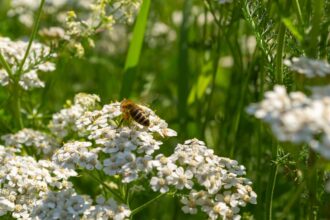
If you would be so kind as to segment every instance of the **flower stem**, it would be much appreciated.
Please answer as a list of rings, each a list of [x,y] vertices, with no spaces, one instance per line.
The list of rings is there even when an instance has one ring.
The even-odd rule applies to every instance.
[[[164,194],[162,193],[160,194],[154,198],[145,203],[132,211],[131,213],[131,217],[142,210],[155,201],[159,199],[163,196],[167,194],[165,192]]]
[[[14,76],[13,75],[12,71],[9,65],[3,56],[1,52],[0,55],[0,62],[10,77]]]
[[[277,49],[276,58],[275,75],[276,83],[279,84],[283,84],[283,56],[285,37],[285,33],[286,29],[284,24],[281,22],[279,27],[277,41]]]
[[[317,58],[318,54],[317,55],[318,51],[319,37],[320,29],[322,22],[322,18],[323,14],[324,6],[323,0],[314,0],[312,4],[313,11],[311,29],[309,37],[309,44],[308,53],[307,55],[314,58]]]
[[[43,6],[45,2],[45,0],[41,0],[41,2],[37,12],[37,17],[34,23],[34,25],[32,33],[29,40],[28,45],[23,58],[21,62],[17,73],[19,79],[19,75],[22,73],[23,67],[28,56],[34,39],[35,39],[37,31],[38,31],[39,24]]]
[[[86,171],[85,173],[87,173],[89,175],[98,182],[104,187],[108,190],[119,200],[124,203],[126,202],[125,199],[124,199],[114,190],[96,176],[90,172]]]
[[[300,5],[299,0],[294,0],[294,2],[298,15],[298,19],[300,23],[301,27],[302,25],[303,27],[304,23],[303,19]]]
[[[271,192],[270,196],[269,211],[269,218],[267,219],[271,220],[273,219],[272,214],[272,205],[275,188],[277,178],[278,170],[278,166],[280,165],[276,164],[275,167],[275,171],[273,177]]]

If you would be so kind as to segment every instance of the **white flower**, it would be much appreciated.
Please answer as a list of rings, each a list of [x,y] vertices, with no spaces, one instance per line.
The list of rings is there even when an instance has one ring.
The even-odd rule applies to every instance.
[[[125,205],[120,205],[114,200],[110,198],[107,202],[104,197],[98,197],[97,200],[97,205],[93,206],[92,206],[87,210],[85,212],[83,218],[82,216],[82,220],[96,220],[94,219],[101,220],[106,220],[110,219],[121,220],[127,219],[130,216],[131,212],[129,208]]]
[[[70,134],[70,132],[77,131],[78,129],[76,123],[77,120],[90,108],[91,108],[95,107],[100,99],[97,95],[92,94],[88,94],[80,93],[76,95],[74,100],[74,104],[67,108],[62,109],[60,112],[54,114],[52,118],[52,121],[48,125],[53,134],[62,138],[63,138]]]
[[[10,78],[8,74],[4,69],[0,69],[0,84],[3,86],[7,86],[10,82]]]
[[[232,3],[232,0],[215,0],[220,4]]]
[[[283,63],[292,69],[290,70],[292,70],[305,75],[309,78],[316,77],[323,77],[329,74],[330,74],[330,64],[326,62],[318,60],[311,59],[306,57],[293,57],[291,60],[287,59]]]
[[[53,161],[58,164],[65,168],[74,169],[78,166],[79,166],[88,170],[98,169],[99,170],[103,167],[98,159],[98,153],[100,150],[99,148],[89,149],[92,145],[93,144],[89,142],[85,142],[73,141],[71,142],[65,143],[63,147],[56,151],[52,158]]]
[[[20,77],[19,84],[23,89],[28,90],[35,88],[45,87],[44,83],[39,78],[37,74],[38,71],[49,72],[55,70],[55,64],[49,61],[49,59],[56,56],[56,54],[51,52],[49,47],[39,43],[33,42],[31,47],[30,52],[25,61]],[[17,74],[27,48],[28,43],[23,41],[12,41],[8,38],[0,37],[0,51],[9,65],[14,75]],[[0,69],[0,85],[6,86],[12,82],[9,78],[8,73],[4,72],[4,69]]]
[[[242,176],[246,174],[244,166],[238,164],[238,162],[230,159],[216,156],[213,151],[205,146],[205,143],[196,139],[188,140],[183,144],[178,144],[171,156],[167,157],[158,154],[152,163],[156,171],[156,175],[152,176],[150,183],[152,190],[164,193],[172,190],[189,190],[188,195],[184,195],[185,191],[179,192],[184,194],[181,201],[184,205],[182,209],[185,213],[196,214],[198,206],[209,215],[210,219],[218,219],[220,215],[224,219],[240,219],[239,212],[240,206],[244,206],[248,203],[256,204],[256,195],[250,186],[252,182]]]
[[[8,150],[7,153],[3,152],[0,154],[1,158],[0,171],[0,181],[1,185],[0,196],[0,200],[1,214],[3,215],[10,211],[14,218],[23,219],[29,219],[34,204],[51,190],[54,189],[61,189],[70,188],[71,184],[67,181],[69,177],[77,175],[75,171],[70,171],[62,168],[49,161],[43,160],[36,161],[34,158],[27,156],[20,156],[10,155],[11,150]]]
[[[137,179],[141,173],[149,172],[152,168],[153,153],[160,148],[161,141],[156,140],[156,137],[160,135],[161,137],[173,135],[177,133],[168,128],[166,122],[158,117],[151,109],[143,106],[139,106],[143,110],[150,121],[150,126],[148,127],[143,126],[133,120],[126,123],[121,123],[121,126],[118,125],[123,118],[119,101],[104,106],[99,110],[94,110],[86,111],[76,120],[74,125],[81,137],[84,137],[91,141],[96,143],[96,146],[109,156],[103,160],[103,170],[106,174],[111,176],[118,175],[122,176],[122,182],[131,182]]]
[[[278,139],[282,141],[290,141],[294,143],[307,143],[316,151],[326,158],[330,158],[330,98],[328,95],[327,88],[321,89],[319,87],[314,89],[312,87],[313,94],[309,97],[300,92],[292,92],[288,94],[283,86],[275,86],[273,91],[266,92],[265,99],[256,104],[252,104],[248,107],[247,112],[264,121],[270,124],[273,132]]]
[[[30,147],[35,147],[38,153],[42,152],[43,154],[48,155],[54,151],[55,149],[59,147],[59,144],[56,139],[49,135],[45,133],[38,131],[36,131],[32,129],[25,128],[14,134],[10,134],[4,135],[0,138],[5,141],[5,145],[7,146],[11,146],[17,148],[17,150],[20,150],[23,146]]]
[[[165,193],[169,191],[169,187],[166,180],[164,178],[160,177],[161,178],[156,177],[152,177],[150,182],[151,188],[155,191],[160,191],[161,193]]]
[[[58,192],[53,192],[51,191],[44,195],[42,199],[38,200],[33,208],[32,215],[31,213],[32,218],[37,220],[50,219],[80,219],[84,212],[90,207],[91,203],[90,198],[81,196],[76,194],[76,192],[72,189],[63,190]]]
[[[197,206],[195,198],[191,198],[189,195],[189,197],[183,196],[180,201],[181,201],[181,202],[184,206],[182,208],[183,212],[187,214],[187,213],[192,214],[197,214]]]
[[[173,181],[172,179],[172,184],[176,186],[175,187],[182,190],[184,188],[191,189],[193,185],[193,182],[190,180],[193,178],[193,174],[190,170],[186,170],[186,172],[182,167],[178,167],[172,175],[174,179]]]

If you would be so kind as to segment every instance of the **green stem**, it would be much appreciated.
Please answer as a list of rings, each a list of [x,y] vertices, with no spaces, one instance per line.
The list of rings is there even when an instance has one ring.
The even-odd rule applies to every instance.
[[[14,86],[16,87],[14,95],[15,110],[16,116],[17,124],[21,130],[22,128],[23,130],[24,126],[21,112],[21,105],[20,92],[20,88],[18,84]]]
[[[11,69],[9,65],[3,56],[1,52],[0,55],[0,62],[10,77],[12,78],[13,74]]]
[[[125,201],[126,203],[125,199],[124,199],[116,192],[110,187],[101,180],[96,176],[90,172],[86,171],[85,173],[87,173],[89,175],[98,182],[104,187],[112,193],[117,199],[126,204]]]
[[[302,25],[303,27],[304,23],[303,19],[300,5],[299,0],[294,0],[295,5],[298,15],[298,19],[300,23],[301,27]]]
[[[131,216],[132,216],[139,212],[143,209],[147,207],[149,205],[155,201],[159,199],[163,196],[167,194],[165,192],[164,194],[160,194],[154,198],[145,203],[137,208],[136,208],[131,212]]]
[[[323,4],[323,0],[313,0],[312,3],[311,2],[313,8],[312,23],[311,27],[312,27],[309,37],[309,44],[310,46],[308,52],[308,56],[315,58],[317,58],[318,49],[320,28],[322,23],[323,10],[324,10]]]
[[[275,188],[277,178],[278,170],[278,166],[280,165],[276,164],[275,168],[275,172],[274,172],[271,191],[270,195],[269,210],[269,218],[267,219],[271,220],[273,219],[272,216],[272,209],[273,199]]]
[[[283,54],[285,43],[284,45],[285,39],[285,33],[286,29],[284,23],[283,25],[282,21],[279,27],[277,41],[277,49],[276,58],[275,75],[276,83],[279,84],[283,84]]]
[[[45,0],[41,0],[40,6],[39,6],[37,14],[37,17],[34,23],[34,25],[32,33],[28,43],[27,50],[26,48],[25,54],[22,61],[21,61],[17,74],[19,79],[19,75],[22,73],[23,67],[28,56],[32,45],[33,41],[34,40],[37,33],[40,21],[40,19],[42,11],[43,6],[45,2]]]
[[[257,29],[257,26],[254,21],[248,5],[247,1],[244,1],[244,5],[242,11],[243,9],[243,14],[250,27],[251,27],[254,34],[256,38],[257,43],[259,47],[265,56],[267,58],[271,58],[273,57],[267,46],[267,44],[264,40],[262,36]]]

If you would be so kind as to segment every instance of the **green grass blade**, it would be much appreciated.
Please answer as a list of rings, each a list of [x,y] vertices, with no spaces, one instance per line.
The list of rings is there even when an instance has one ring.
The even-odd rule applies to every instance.
[[[150,6],[150,0],[144,0],[142,4],[141,9],[138,16],[134,27],[133,34],[130,44],[128,52],[125,63],[124,71],[125,71],[122,84],[121,92],[120,94],[121,98],[128,98],[132,90],[132,89],[136,74],[136,67],[138,64],[142,48],[144,36],[147,24],[147,22]]]

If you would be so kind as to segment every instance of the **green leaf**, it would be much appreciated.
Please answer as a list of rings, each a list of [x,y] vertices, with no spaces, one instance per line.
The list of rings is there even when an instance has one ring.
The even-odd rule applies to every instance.
[[[199,101],[203,96],[204,95],[207,88],[212,79],[212,76],[210,75],[202,75],[204,74],[200,75],[198,79],[196,84],[193,87],[190,92],[188,100],[188,104],[193,104],[196,99],[196,97]]]
[[[138,65],[143,43],[144,36],[147,24],[147,22],[150,6],[150,0],[144,0],[142,4],[141,9],[138,16],[134,27],[132,39],[131,39],[129,48],[128,53],[126,58],[124,70],[125,70],[124,76],[122,84],[121,94],[121,98],[129,96],[132,90],[133,85],[135,78],[136,72],[135,67]]]
[[[293,25],[292,21],[288,18],[282,18],[282,21],[283,23],[286,27],[296,39],[300,42],[303,40],[303,36],[299,33],[298,29]]]

